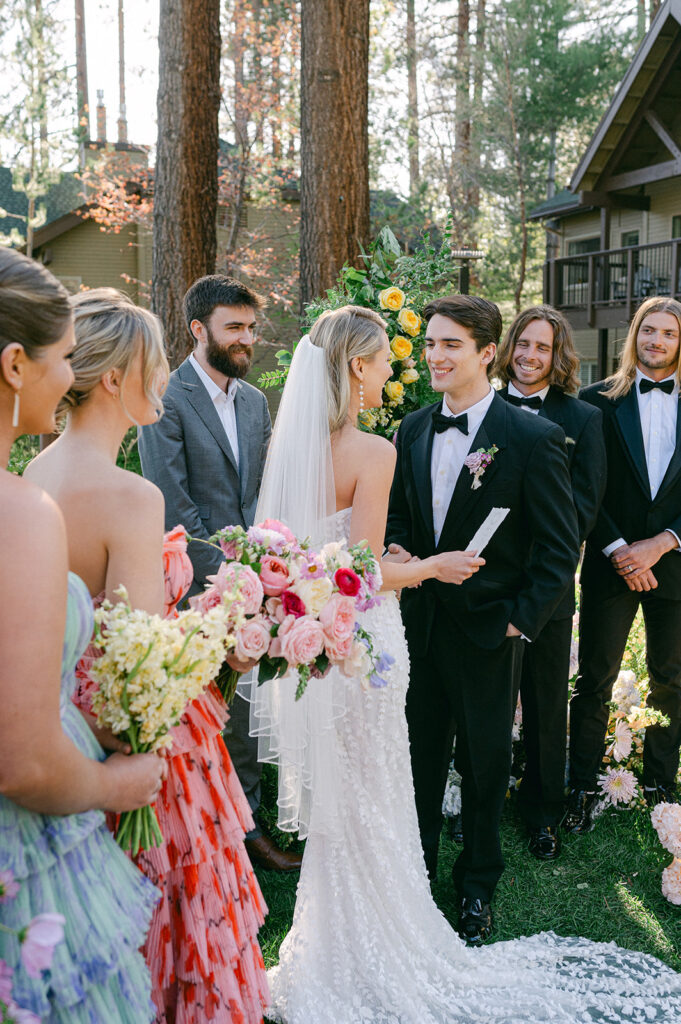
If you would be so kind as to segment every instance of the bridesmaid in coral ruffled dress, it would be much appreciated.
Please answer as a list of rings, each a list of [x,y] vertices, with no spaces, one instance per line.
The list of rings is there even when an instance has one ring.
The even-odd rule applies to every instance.
[[[249,808],[221,736],[228,710],[216,687],[212,686],[188,706],[179,725],[172,730],[173,745],[168,758],[168,775],[155,806],[165,841],[162,846],[139,853],[136,864],[163,891],[143,949],[151,974],[157,1024],[258,1024],[269,999],[257,933],[267,910],[243,844],[244,833],[253,827]],[[115,600],[114,590],[123,581],[133,606],[171,615],[191,581],[192,571],[181,526],[167,535],[162,547],[163,504],[160,492],[148,481],[114,466],[117,449],[131,423],[148,423],[156,417],[168,373],[157,319],[118,293],[102,289],[75,296],[76,348],[72,362],[76,380],[67,398],[72,406],[63,435],[33,462],[28,472],[58,501],[66,519],[71,565],[77,564],[97,604],[105,596]],[[78,705],[87,713],[93,691],[88,670],[97,651],[91,646],[79,663]]]

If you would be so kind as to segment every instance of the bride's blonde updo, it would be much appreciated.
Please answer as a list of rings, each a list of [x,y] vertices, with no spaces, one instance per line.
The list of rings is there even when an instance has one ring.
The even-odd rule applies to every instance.
[[[58,416],[85,403],[108,370],[117,369],[122,373],[121,398],[124,404],[124,383],[137,354],[142,350],[142,370],[145,395],[161,415],[163,410],[162,397],[169,375],[169,365],[165,353],[162,327],[159,319],[151,312],[136,305],[124,294],[112,288],[98,288],[79,293],[71,298],[74,314],[76,346],[71,359],[75,382],[62,400],[58,409]]]
[[[387,325],[378,313],[368,308],[348,305],[337,309],[325,311],[315,323],[310,332],[310,342],[325,351],[329,398],[329,429],[332,434],[341,428],[347,421],[351,395],[350,379],[351,375],[350,363],[355,358],[371,359],[382,347]]]

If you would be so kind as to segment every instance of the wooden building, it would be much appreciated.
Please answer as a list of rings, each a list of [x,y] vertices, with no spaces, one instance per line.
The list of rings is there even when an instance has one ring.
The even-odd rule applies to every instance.
[[[572,325],[582,360],[582,383],[589,384],[613,371],[628,322],[637,306],[649,295],[672,295],[681,299],[681,0],[667,0],[661,6],[572,177],[569,188],[553,196],[531,212],[530,218],[545,221],[551,254],[544,267],[544,300],[563,311]]]

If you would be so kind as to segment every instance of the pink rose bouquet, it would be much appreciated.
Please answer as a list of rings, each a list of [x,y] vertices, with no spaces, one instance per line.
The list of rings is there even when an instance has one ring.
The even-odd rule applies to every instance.
[[[222,551],[226,559],[203,593],[190,600],[191,607],[203,613],[222,605],[224,595],[229,595],[229,628],[225,631],[235,642],[228,652],[243,662],[257,662],[260,684],[294,669],[299,674],[298,698],[302,695],[310,678],[322,678],[333,664],[349,677],[363,676],[374,686],[386,685],[385,674],[393,661],[389,656],[376,654],[371,636],[358,622],[359,614],[376,604],[381,584],[380,568],[369,549],[359,544],[350,548],[343,543],[332,543],[315,552],[306,541],[298,541],[285,524],[276,520],[268,520],[246,529],[238,526],[221,529],[210,541]],[[217,681],[227,701],[231,700],[239,674],[225,665]]]

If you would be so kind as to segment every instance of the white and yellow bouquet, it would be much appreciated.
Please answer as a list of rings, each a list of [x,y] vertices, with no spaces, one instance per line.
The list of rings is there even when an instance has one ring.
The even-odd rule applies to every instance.
[[[227,605],[220,605],[204,614],[192,610],[179,613],[176,618],[167,619],[130,606],[125,588],[115,591],[122,599],[114,605],[106,600],[95,614],[95,642],[102,652],[90,669],[91,678],[98,685],[91,704],[99,726],[107,727],[130,744],[134,754],[169,749],[172,745],[171,728],[178,724],[187,705],[197,698],[217,675],[229,645]],[[139,851],[161,843],[163,839],[153,806],[120,814],[115,836],[120,846],[136,855]]]

